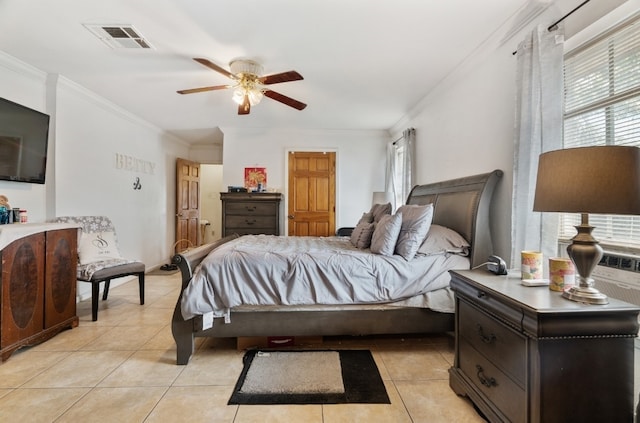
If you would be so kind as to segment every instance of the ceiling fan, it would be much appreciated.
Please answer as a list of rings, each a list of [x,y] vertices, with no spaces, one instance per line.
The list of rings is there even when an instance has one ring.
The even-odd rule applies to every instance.
[[[234,89],[233,100],[239,104],[238,111],[239,116],[249,114],[251,107],[259,103],[263,96],[270,98],[298,110],[302,110],[308,105],[270,89],[266,86],[274,84],[300,80],[304,78],[295,70],[275,74],[260,76],[263,70],[263,66],[253,60],[243,59],[237,59],[230,62],[230,71],[219,66],[204,58],[194,58],[195,61],[209,68],[226,76],[235,82],[231,84],[203,87],[176,91],[180,94],[188,94],[225,89]]]

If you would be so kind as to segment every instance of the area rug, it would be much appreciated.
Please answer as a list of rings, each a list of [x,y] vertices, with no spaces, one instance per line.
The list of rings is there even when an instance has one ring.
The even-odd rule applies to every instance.
[[[250,350],[243,357],[244,366],[228,404],[308,404],[375,403],[390,404],[389,398],[375,362],[369,350],[338,350],[290,351]]]

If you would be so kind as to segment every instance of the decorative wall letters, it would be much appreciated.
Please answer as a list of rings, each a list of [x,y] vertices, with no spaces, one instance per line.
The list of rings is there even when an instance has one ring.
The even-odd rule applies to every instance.
[[[116,153],[115,156],[115,168],[122,170],[150,174],[154,174],[156,164],[153,162],[145,160],[122,154]]]

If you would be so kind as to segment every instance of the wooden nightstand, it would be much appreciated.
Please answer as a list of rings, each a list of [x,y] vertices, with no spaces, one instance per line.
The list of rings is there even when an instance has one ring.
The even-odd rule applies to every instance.
[[[455,293],[456,303],[456,333],[455,364],[450,370],[450,386],[459,395],[468,396],[490,421],[537,422],[633,422],[634,340],[638,331],[638,317],[640,307],[612,299],[608,305],[588,305],[567,300],[547,287],[525,287],[520,284],[520,275],[498,276],[483,270],[479,271],[452,271],[451,286]]]

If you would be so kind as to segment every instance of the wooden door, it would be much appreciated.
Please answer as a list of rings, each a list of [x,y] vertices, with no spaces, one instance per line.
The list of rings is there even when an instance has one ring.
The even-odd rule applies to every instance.
[[[332,236],[335,232],[335,166],[336,156],[335,152],[290,152],[288,160],[288,236]]]
[[[177,253],[199,245],[199,236],[200,232],[199,223],[200,191],[200,163],[178,158],[176,164],[176,241],[173,253]]]

